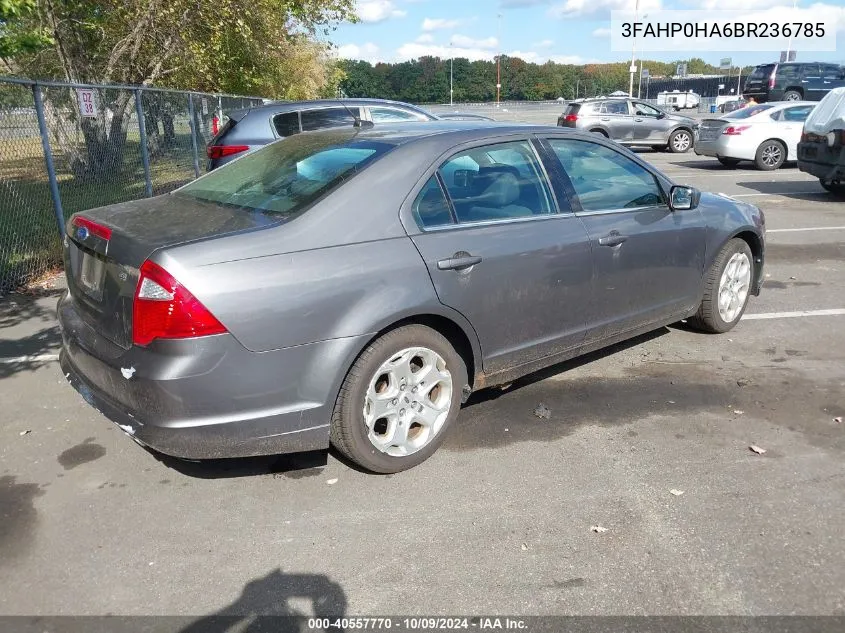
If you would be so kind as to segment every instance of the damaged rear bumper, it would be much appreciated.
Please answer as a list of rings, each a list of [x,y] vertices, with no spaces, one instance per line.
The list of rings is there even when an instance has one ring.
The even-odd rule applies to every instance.
[[[63,339],[59,362],[68,381],[86,400],[138,442],[164,454],[187,459],[204,459],[276,454],[325,449],[329,444],[329,422],[338,386],[334,381],[338,367],[359,343],[356,338],[340,339],[261,353],[249,352],[228,333],[185,340],[154,341],[149,347],[120,348],[99,336],[78,314],[68,294],[59,301],[58,314]]]

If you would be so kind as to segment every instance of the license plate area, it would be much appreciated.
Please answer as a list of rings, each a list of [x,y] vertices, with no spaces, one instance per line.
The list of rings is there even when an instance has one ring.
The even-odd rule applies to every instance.
[[[803,152],[806,157],[812,158],[817,157],[818,153],[817,147],[813,146],[803,147]]]
[[[105,261],[99,257],[89,252],[84,252],[78,274],[78,285],[83,291],[87,295],[96,301],[101,301],[103,292],[103,281],[105,273]]]

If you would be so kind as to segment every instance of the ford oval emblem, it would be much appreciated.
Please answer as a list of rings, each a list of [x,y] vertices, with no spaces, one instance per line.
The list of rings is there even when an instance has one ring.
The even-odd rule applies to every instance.
[[[83,226],[82,226],[77,229],[77,231],[76,235],[78,239],[84,241],[89,236],[89,232],[87,228]]]

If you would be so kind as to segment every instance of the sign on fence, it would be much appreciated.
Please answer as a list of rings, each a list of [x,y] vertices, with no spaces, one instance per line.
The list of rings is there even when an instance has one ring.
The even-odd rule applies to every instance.
[[[97,117],[97,108],[94,96],[94,89],[77,89],[78,100],[80,112],[83,117]]]
[[[202,98],[201,101],[201,110],[203,115],[208,115],[208,102],[206,98]]]

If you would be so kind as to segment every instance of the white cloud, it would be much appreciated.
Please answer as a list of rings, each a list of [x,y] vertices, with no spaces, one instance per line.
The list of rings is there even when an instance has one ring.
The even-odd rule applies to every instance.
[[[602,27],[596,29],[592,32],[592,36],[598,38],[606,38],[610,37],[611,33],[611,29]]]
[[[362,60],[374,63],[381,60],[380,50],[377,45],[369,42],[361,45],[350,44],[343,45],[338,47],[335,52],[336,56],[341,59]]]
[[[549,9],[549,14],[554,17],[563,18],[569,18],[618,10],[634,11],[636,6],[636,0],[566,0],[563,2],[555,5]],[[662,9],[662,0],[639,0],[639,11],[641,15],[648,11]]]
[[[393,0],[359,0],[357,4],[357,14],[363,23],[377,23],[392,18],[404,17],[407,12],[396,8]]]
[[[495,53],[488,49],[453,46],[455,47],[427,44],[422,44],[415,42],[411,42],[400,46],[396,53],[397,62],[412,59],[417,59],[424,56],[438,57],[442,59],[448,59],[453,56],[456,58],[466,58],[472,61],[481,60],[493,60]]]
[[[578,55],[557,55],[541,54],[534,51],[524,51],[516,50],[507,53],[507,57],[516,57],[522,59],[523,61],[541,64],[550,61],[561,64],[583,64],[588,61]]]
[[[535,48],[548,48],[554,45],[554,41],[550,39],[546,39],[534,43],[531,45]]]
[[[431,43],[434,41],[434,37],[430,34],[428,33],[424,33],[417,37],[415,41],[419,43]]]
[[[447,29],[451,29],[455,28],[461,24],[461,20],[452,20],[440,18],[424,18],[422,25],[422,29],[425,31],[430,31]]]
[[[453,45],[459,47],[468,48],[495,49],[498,45],[498,40],[494,37],[490,37],[483,39],[475,39],[464,35],[456,34],[450,40]]]

